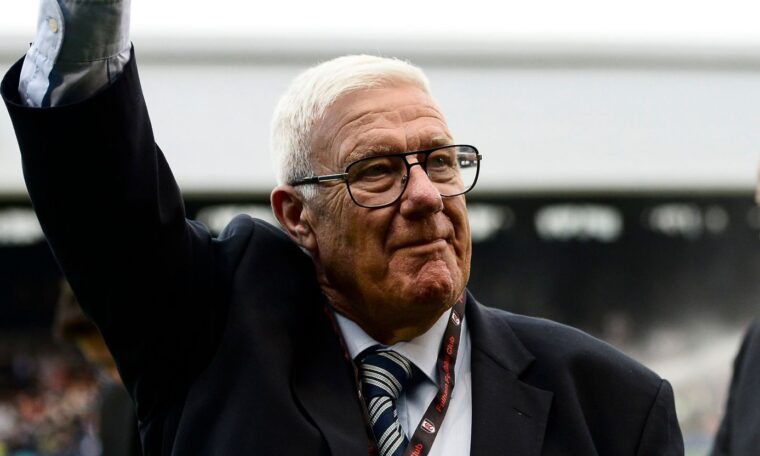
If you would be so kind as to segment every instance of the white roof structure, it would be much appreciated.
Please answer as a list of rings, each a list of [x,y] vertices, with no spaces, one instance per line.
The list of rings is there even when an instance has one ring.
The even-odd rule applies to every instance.
[[[264,5],[235,0],[209,2],[166,0],[159,2],[133,1],[132,30],[143,83],[157,138],[186,193],[266,193],[274,183],[268,152],[269,117],[278,96],[299,71],[321,60],[346,53],[365,52],[404,57],[425,69],[458,141],[477,145],[485,157],[478,191],[492,193],[550,191],[752,191],[760,148],[760,33],[756,23],[760,7],[757,2],[700,2],[647,0],[621,8],[616,2],[585,0],[574,2],[460,1],[414,2],[391,0],[375,11],[356,9],[357,2],[330,0],[321,2],[281,1]],[[0,21],[0,71],[20,56],[33,35],[37,5],[27,0],[14,0],[5,5]],[[8,117],[0,114],[0,196],[24,193],[17,148]]]

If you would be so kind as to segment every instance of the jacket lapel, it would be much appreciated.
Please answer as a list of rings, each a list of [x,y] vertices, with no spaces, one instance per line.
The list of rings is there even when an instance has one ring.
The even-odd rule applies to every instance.
[[[333,323],[329,317],[320,311],[310,322],[308,329],[303,335],[296,359],[292,384],[294,394],[305,410],[322,433],[329,447],[331,454],[339,455],[348,454],[354,455],[367,454],[368,450],[367,428],[365,424],[364,414],[355,384],[355,376],[351,362],[347,358],[336,333],[333,329]]]
[[[540,455],[553,393],[536,388],[519,380],[521,374],[535,359],[521,343],[501,314],[480,305],[469,293],[466,311],[472,347],[472,393],[473,397],[471,454],[477,455],[486,454],[490,455],[507,454],[511,456],[531,456]]]

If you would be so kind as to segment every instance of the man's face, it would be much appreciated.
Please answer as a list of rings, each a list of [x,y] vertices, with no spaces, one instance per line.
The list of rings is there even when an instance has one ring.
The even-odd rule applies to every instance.
[[[413,166],[406,190],[400,200],[388,207],[369,209],[358,206],[352,200],[344,183],[320,187],[317,200],[307,211],[316,237],[317,250],[313,252],[325,293],[337,309],[356,321],[377,338],[392,329],[408,328],[407,334],[414,335],[430,326],[462,293],[469,277],[471,246],[470,233],[464,196],[443,199],[419,166]],[[369,156],[421,150],[452,143],[453,139],[442,114],[432,99],[421,90],[409,84],[365,90],[342,96],[328,109],[323,119],[314,129],[311,143],[316,174],[342,173],[350,162]],[[417,161],[418,157],[408,156],[409,163]]]

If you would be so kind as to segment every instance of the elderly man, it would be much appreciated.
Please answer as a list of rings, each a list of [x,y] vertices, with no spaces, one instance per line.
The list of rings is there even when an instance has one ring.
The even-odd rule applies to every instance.
[[[48,239],[79,300],[103,333],[136,405],[146,455],[336,454],[425,455],[678,455],[684,452],[669,383],[609,346],[569,327],[482,307],[466,289],[470,267],[471,242],[464,194],[475,185],[482,157],[473,146],[456,144],[421,71],[401,61],[364,56],[341,57],[313,68],[298,77],[279,103],[273,125],[273,146],[278,157],[280,185],[271,192],[272,207],[283,230],[241,215],[214,239],[201,224],[186,220],[181,197],[164,157],[155,144],[128,40],[128,4],[123,1],[43,0],[37,41],[4,78],[2,89],[18,137],[28,188]]]

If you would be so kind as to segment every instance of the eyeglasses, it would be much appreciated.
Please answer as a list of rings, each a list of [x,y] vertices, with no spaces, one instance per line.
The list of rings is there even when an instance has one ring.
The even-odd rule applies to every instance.
[[[357,205],[367,208],[378,208],[392,205],[401,197],[407,186],[412,167],[419,164],[442,197],[454,197],[468,192],[475,186],[479,173],[480,162],[482,157],[473,145],[450,145],[414,152],[374,156],[354,161],[347,166],[344,173],[305,177],[289,183],[294,186],[341,181],[345,182],[351,198]],[[410,156],[417,156],[418,161],[411,163],[406,159]]]

